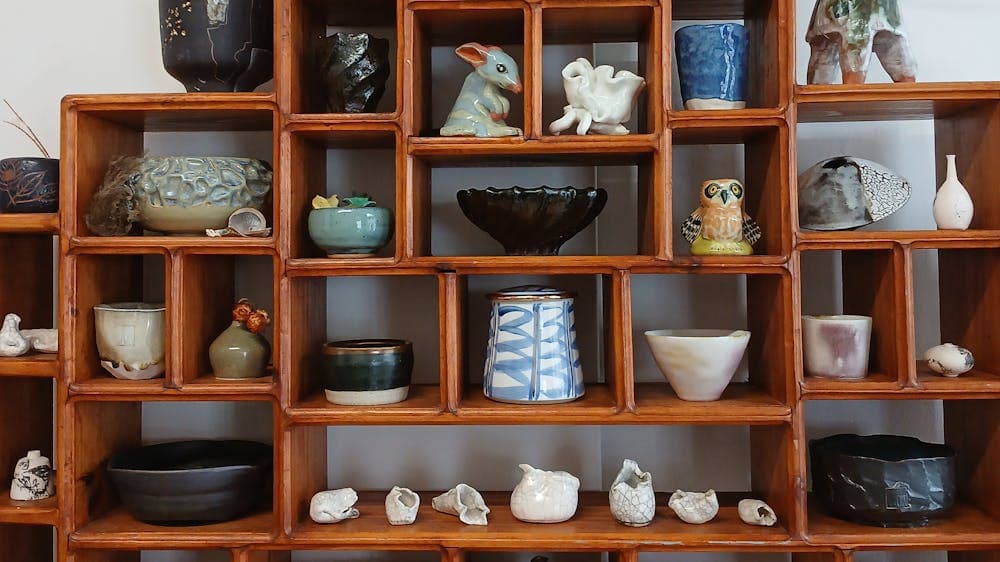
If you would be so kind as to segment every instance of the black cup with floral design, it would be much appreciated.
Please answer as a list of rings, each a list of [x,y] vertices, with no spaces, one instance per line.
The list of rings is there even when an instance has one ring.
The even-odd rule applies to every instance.
[[[11,158],[0,160],[0,213],[53,213],[58,211],[59,181],[59,159],[23,157],[24,158]]]

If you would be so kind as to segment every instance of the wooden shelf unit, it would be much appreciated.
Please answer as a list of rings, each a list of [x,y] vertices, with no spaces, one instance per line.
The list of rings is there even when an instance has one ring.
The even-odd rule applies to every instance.
[[[4,279],[0,311],[17,310],[31,328],[59,319],[61,354],[0,360],[0,466],[7,468],[30,446],[57,452],[58,498],[29,508],[0,500],[0,551],[13,544],[13,559],[40,560],[54,553],[60,562],[135,562],[143,549],[213,550],[232,562],[287,562],[295,550],[403,550],[457,562],[486,550],[556,550],[606,552],[615,562],[638,562],[644,553],[708,551],[789,554],[794,562],[852,562],[860,550],[944,550],[953,562],[995,562],[1000,556],[1000,480],[995,469],[1000,445],[1000,265],[1000,197],[993,188],[1000,142],[1000,84],[986,83],[795,87],[794,50],[800,47],[792,0],[276,0],[276,92],[260,94],[154,94],[70,96],[63,103],[62,188],[60,217],[0,215],[0,269],[18,273]],[[494,512],[487,528],[470,528],[430,510],[428,491],[416,526],[392,528],[383,521],[380,492],[362,493],[363,518],[328,528],[307,519],[308,499],[327,484],[328,425],[574,425],[615,424],[735,425],[748,427],[752,471],[749,488],[725,495],[720,519],[703,526],[682,525],[663,504],[652,527],[631,530],[612,521],[603,492],[586,491],[575,520],[551,527],[521,523],[510,517],[505,490],[487,494]],[[944,399],[946,438],[960,453],[963,498],[953,520],[927,529],[881,530],[834,520],[816,511],[807,493],[804,410],[811,400]],[[525,166],[631,166],[637,170],[635,248],[632,254],[530,258],[433,254],[433,170],[499,164]],[[939,163],[947,152],[965,154],[959,170],[977,203],[977,218],[971,231],[803,233],[797,228],[795,142],[798,122],[934,119]],[[135,521],[121,508],[102,467],[113,451],[140,442],[143,402],[252,401],[271,407],[275,451],[273,499],[256,514],[234,522],[204,527],[155,527]],[[265,239],[146,237],[102,238],[88,235],[82,216],[112,156],[143,153],[145,132],[260,131],[272,135],[275,179],[270,217],[275,235]],[[605,323],[603,380],[590,380],[584,400],[560,406],[509,406],[485,400],[470,372],[469,317],[485,304],[470,292],[469,280],[528,272],[566,282],[598,279]],[[411,278],[437,320],[435,368],[421,371],[408,401],[392,406],[353,408],[327,405],[308,363],[327,334],[327,283],[376,276]],[[635,284],[682,275],[741,276],[746,279],[747,326],[755,335],[749,355],[749,381],[732,385],[718,403],[680,402],[667,385],[638,379],[634,320]],[[640,69],[650,84],[639,105],[636,134],[625,137],[548,136],[542,99],[543,54],[547,45],[613,42],[637,43]],[[686,209],[674,208],[672,166],[676,146],[742,144],[750,210],[765,231],[756,257],[700,258],[688,256],[678,229]],[[511,46],[521,64],[525,93],[514,101],[512,120],[527,136],[510,139],[435,138],[431,96],[453,96],[451,89],[437,87],[430,49],[472,40]],[[396,209],[396,240],[378,258],[330,261],[313,246],[304,227],[310,198],[330,191],[327,167],[332,155],[365,151],[384,160],[374,192]],[[801,370],[800,321],[808,262],[816,252],[837,253],[844,273],[844,310],[876,317],[871,378],[853,384],[809,379]],[[737,111],[689,111],[671,106],[673,20],[744,19],[754,45],[749,109]],[[308,65],[308,43],[328,27],[378,29],[394,36],[391,93],[376,114],[322,114]],[[274,361],[271,377],[245,383],[219,381],[208,375],[207,344],[225,324],[243,259],[272,274]],[[119,382],[102,373],[95,353],[92,307],[102,301],[163,300],[168,308],[167,376],[153,381]],[[957,380],[932,377],[915,361],[913,251],[938,250],[942,266],[962,275],[941,275],[941,337],[977,350],[977,371]],[[777,528],[740,525],[733,510],[737,497],[765,498],[779,513]],[[44,287],[52,277],[58,251],[58,300]]]

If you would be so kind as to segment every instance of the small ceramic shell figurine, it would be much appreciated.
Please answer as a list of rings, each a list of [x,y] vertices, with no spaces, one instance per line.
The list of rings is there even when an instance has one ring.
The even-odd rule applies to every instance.
[[[932,371],[943,376],[952,378],[957,377],[971,370],[976,364],[972,353],[966,349],[951,343],[946,343],[931,348],[926,351],[924,357]]]
[[[322,524],[338,523],[344,520],[357,518],[361,515],[354,506],[358,499],[356,491],[350,488],[340,489],[320,492],[314,495],[310,503],[310,517],[314,522]]]
[[[692,524],[702,524],[712,520],[718,514],[719,506],[716,494],[713,489],[703,493],[677,490],[671,495],[668,505],[678,516],[682,521]]]
[[[7,357],[17,357],[25,354],[30,350],[31,346],[30,342],[22,336],[19,330],[21,319],[17,314],[10,313],[6,315],[0,328],[0,356]]]
[[[557,135],[577,125],[576,131],[577,135],[585,135],[589,133],[607,135],[627,135],[630,131],[622,124],[629,121],[639,95],[645,85],[645,80],[633,73],[623,69],[616,73],[614,68],[608,65],[602,65],[595,68],[586,58],[579,58],[564,67],[562,74],[565,91],[568,103],[564,108],[564,116],[550,124],[550,132]]]
[[[437,511],[448,514],[458,516],[461,521],[468,525],[478,525],[483,526],[487,525],[487,516],[490,511],[480,493],[472,487],[462,483],[445,493],[432,499],[432,507]]]
[[[34,501],[48,498],[54,496],[54,474],[49,459],[41,455],[40,450],[29,451],[27,455],[16,463],[10,491],[10,499],[16,501]]]
[[[697,255],[753,255],[752,247],[761,237],[761,230],[755,221],[743,210],[745,191],[743,184],[736,179],[716,179],[703,182],[700,195],[700,206],[684,222],[682,227],[684,238],[692,244],[692,254]]]
[[[500,91],[507,90],[517,94],[521,93],[522,87],[517,63],[498,46],[486,46],[473,42],[464,44],[456,49],[456,54],[474,67],[474,71],[468,75],[445,125],[441,128],[440,135],[445,137],[456,136],[496,137],[523,136],[523,131],[519,128],[508,126],[504,120],[509,116],[510,102]]]
[[[771,507],[763,501],[752,499],[743,499],[738,504],[738,512],[741,520],[749,525],[764,526],[768,527],[773,526],[777,523],[777,516]]]
[[[420,498],[418,494],[407,488],[402,488],[398,486],[394,486],[385,499],[385,506],[387,519],[391,525],[408,525],[414,523],[419,509],[420,502]]]
[[[620,471],[611,486],[609,493],[610,510],[615,519],[626,526],[640,527],[645,526],[651,523],[655,514],[655,494],[650,473],[642,471],[634,460],[626,459]]]
[[[579,479],[568,472],[560,471],[548,471],[535,468],[527,464],[520,464],[520,468],[523,472],[522,478],[512,493],[510,504],[512,515],[521,521],[533,523],[560,523],[572,518],[576,511],[578,502]]]

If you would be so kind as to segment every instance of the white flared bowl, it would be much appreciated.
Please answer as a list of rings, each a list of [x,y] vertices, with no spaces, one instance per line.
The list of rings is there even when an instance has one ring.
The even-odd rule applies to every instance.
[[[719,399],[735,373],[744,355],[750,339],[750,332],[741,330],[657,330],[644,332],[656,363],[678,396],[685,401],[714,401]]]

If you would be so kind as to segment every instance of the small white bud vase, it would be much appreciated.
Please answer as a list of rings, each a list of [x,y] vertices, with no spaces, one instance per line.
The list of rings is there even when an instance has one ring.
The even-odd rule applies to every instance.
[[[967,230],[971,224],[974,214],[974,205],[969,194],[957,177],[956,160],[956,155],[947,155],[947,176],[945,181],[938,190],[933,206],[933,215],[938,229]]]

